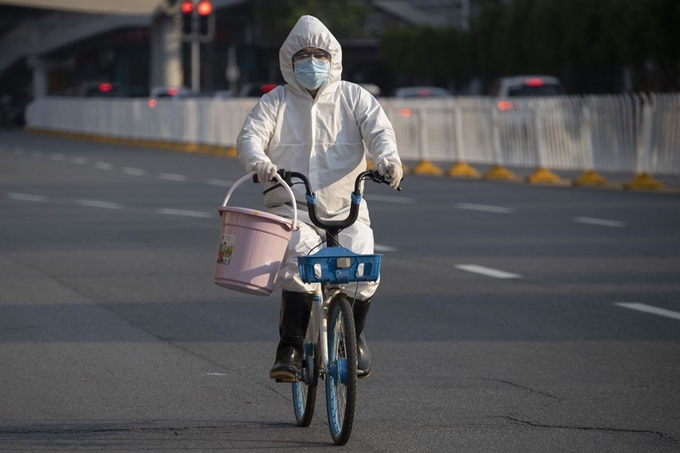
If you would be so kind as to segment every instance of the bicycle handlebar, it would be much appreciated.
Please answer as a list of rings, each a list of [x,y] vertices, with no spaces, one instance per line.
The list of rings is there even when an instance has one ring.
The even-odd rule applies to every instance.
[[[390,184],[391,181],[374,170],[368,170],[360,173],[355,180],[354,190],[351,195],[351,199],[350,212],[347,218],[343,220],[323,220],[318,217],[316,211],[316,196],[306,175],[297,172],[280,169],[277,173],[286,183],[288,186],[292,186],[292,178],[300,179],[305,184],[307,206],[310,219],[314,225],[325,230],[335,232],[348,227],[355,223],[358,217],[359,209],[362,198],[361,185],[362,181],[366,180],[370,180],[377,183]],[[257,175],[253,175],[253,181],[258,182]],[[400,185],[397,190],[401,190]]]

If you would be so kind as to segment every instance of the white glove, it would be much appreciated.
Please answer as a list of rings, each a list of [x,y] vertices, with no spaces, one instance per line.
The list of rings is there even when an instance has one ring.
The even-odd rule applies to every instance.
[[[255,163],[252,167],[252,171],[256,171],[259,183],[268,182],[275,178],[278,169],[276,165],[269,161],[262,161]]]
[[[377,170],[380,175],[385,177],[390,180],[390,187],[396,190],[398,188],[403,177],[403,170],[400,164],[397,164],[393,162],[385,161],[381,161],[377,166]]]

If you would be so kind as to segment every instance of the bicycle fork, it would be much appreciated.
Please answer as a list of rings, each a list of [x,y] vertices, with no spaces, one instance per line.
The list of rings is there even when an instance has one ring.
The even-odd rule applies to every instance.
[[[320,376],[325,379],[329,371],[328,330],[328,309],[333,298],[343,290],[340,288],[326,288],[326,298],[324,301],[324,290],[319,285],[313,301],[310,318],[311,320],[307,334],[308,341],[305,345],[308,358],[312,358],[315,363],[316,367],[308,366],[308,370],[316,368]],[[308,376],[310,383],[314,380],[314,376]],[[312,366],[312,363],[307,364]]]

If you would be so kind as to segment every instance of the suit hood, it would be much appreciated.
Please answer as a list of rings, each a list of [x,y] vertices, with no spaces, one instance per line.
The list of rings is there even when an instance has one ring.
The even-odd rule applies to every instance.
[[[342,66],[342,54],[341,47],[338,41],[321,21],[314,16],[304,15],[298,20],[281,47],[279,52],[280,68],[284,79],[288,84],[290,89],[300,94],[308,94],[307,90],[298,83],[295,76],[292,63],[292,56],[300,50],[306,47],[312,47],[324,49],[331,54],[331,71],[328,83],[320,88],[316,98],[322,93],[334,89],[341,80]]]

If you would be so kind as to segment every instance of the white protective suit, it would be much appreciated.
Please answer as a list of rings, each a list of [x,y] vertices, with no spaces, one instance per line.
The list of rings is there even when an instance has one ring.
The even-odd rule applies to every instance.
[[[247,171],[251,171],[256,163],[269,160],[279,168],[306,174],[317,197],[317,214],[322,219],[345,219],[349,212],[350,198],[357,175],[366,169],[365,154],[366,149],[375,165],[391,162],[401,166],[392,125],[374,97],[358,85],[341,80],[342,64],[342,51],[339,43],[326,27],[314,16],[301,16],[279,51],[280,68],[287,85],[278,87],[263,96],[247,117],[237,140],[237,148],[239,159]],[[296,256],[306,254],[323,241],[323,232],[312,225],[307,214],[304,185],[293,185],[301,228],[293,234],[279,276],[282,288],[288,291],[311,293],[316,287],[300,281]],[[315,98],[296,81],[292,63],[293,54],[306,47],[314,47],[326,50],[331,53],[331,73],[327,82],[320,87]],[[363,199],[358,220],[353,226],[342,231],[339,238],[340,244],[356,253],[372,254],[374,245],[367,205]],[[288,218],[293,218],[288,193],[280,187],[265,193],[264,200],[267,211]],[[373,295],[377,287],[377,283],[359,283],[357,298],[363,300]],[[353,297],[355,288],[348,284],[348,294]],[[265,184],[265,189],[274,186],[275,182]]]

